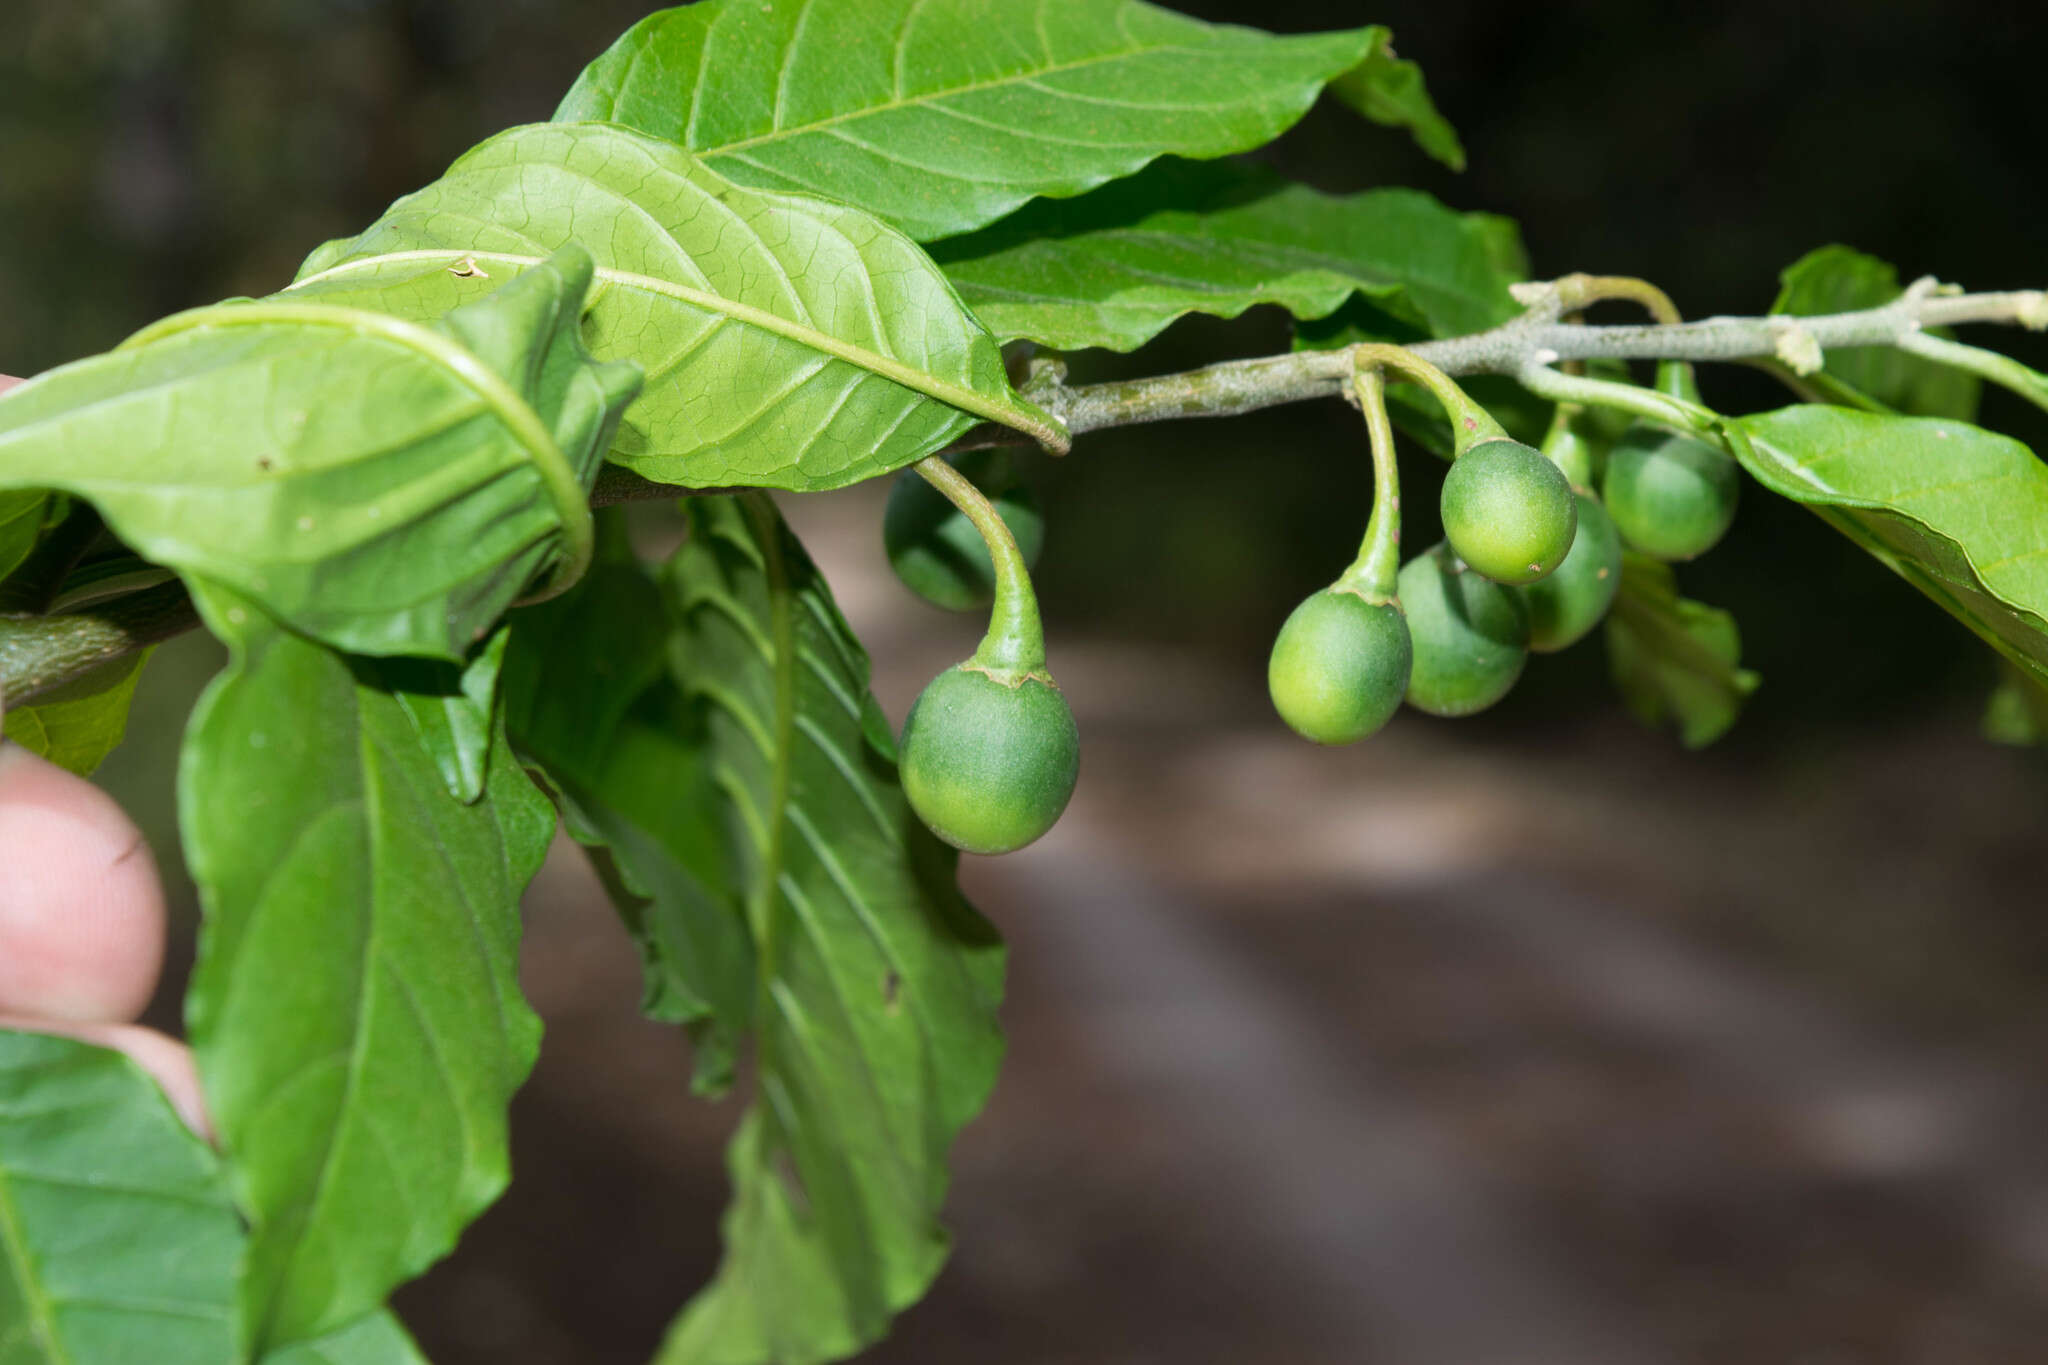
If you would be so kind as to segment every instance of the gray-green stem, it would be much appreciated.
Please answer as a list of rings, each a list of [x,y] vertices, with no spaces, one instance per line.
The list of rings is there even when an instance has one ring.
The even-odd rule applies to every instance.
[[[1016,686],[1027,677],[1047,677],[1042,623],[1024,557],[999,513],[978,488],[941,456],[933,455],[916,462],[914,468],[968,518],[985,542],[995,571],[994,598],[987,632],[969,663],[1008,685]]]
[[[1823,350],[1898,345],[2009,384],[2024,367],[1986,352],[1924,336],[1925,327],[1985,323],[2048,327],[2048,292],[1945,293],[1923,280],[1886,306],[1855,312],[1806,317],[1721,317],[1674,325],[1584,326],[1562,320],[1571,310],[1571,290],[1552,283],[1522,287],[1525,315],[1486,332],[1389,349],[1449,375],[1498,374],[1517,376],[1544,396],[1612,406],[1687,428],[1709,418],[1651,390],[1585,380],[1597,388],[1566,393],[1560,383],[1579,380],[1549,367],[1589,359],[1761,362],[1797,383],[1781,358],[1810,344]],[[1358,369],[1358,347],[1230,361],[1184,373],[1086,386],[1068,386],[1052,366],[1035,376],[1029,397],[1061,418],[1072,433],[1186,417],[1224,417],[1342,393]],[[0,660],[0,695],[20,701],[60,684],[101,662],[198,624],[173,587],[167,607],[163,588],[103,603],[77,615],[8,619]],[[593,505],[739,491],[660,485],[607,465],[590,497]],[[984,424],[952,443],[947,450],[1033,443],[1030,435]],[[1816,389],[1825,376],[1815,373],[1805,381]]]
[[[1353,386],[1367,427],[1373,470],[1373,503],[1359,555],[1350,568],[1337,580],[1336,587],[1358,591],[1368,601],[1381,602],[1394,600],[1399,566],[1400,521],[1400,493],[1393,435],[1384,401],[1384,376],[1377,366],[1361,368],[1354,377]]]

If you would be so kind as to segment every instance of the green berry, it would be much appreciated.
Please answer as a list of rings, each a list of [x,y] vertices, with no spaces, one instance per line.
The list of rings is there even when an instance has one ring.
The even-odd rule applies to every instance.
[[[1330,587],[1307,598],[1293,611],[1278,633],[1269,661],[1269,689],[1276,709],[1289,726],[1308,740],[1329,745],[1353,744],[1380,729],[1398,709],[1409,681],[1412,653],[1407,626],[1398,603],[1370,602],[1354,591]]]
[[[1580,640],[1606,616],[1620,584],[1622,548],[1619,533],[1599,500],[1588,493],[1578,492],[1577,534],[1566,558],[1549,576],[1537,583],[1517,589],[1528,609],[1530,620],[1530,649],[1537,652],[1557,652]]]
[[[1651,556],[1666,560],[1691,559],[1716,545],[1732,523],[1740,489],[1739,467],[1729,454],[1707,440],[1647,422],[1633,422],[1611,452],[1602,488],[1603,502],[1626,543]]]
[[[938,674],[914,703],[903,729],[899,770],[904,791],[915,813],[939,838],[964,851],[987,854],[1010,852],[1030,844],[1050,829],[1068,803],[1078,775],[1079,743],[1075,720],[1058,688],[1041,674],[1015,678],[1015,686],[973,663],[963,663]]]
[[[895,480],[882,521],[885,552],[898,577],[918,595],[943,608],[965,611],[989,606],[994,594],[994,569],[984,540],[966,516],[914,469],[904,469]],[[1000,451],[974,451],[950,458],[950,462],[987,494],[1015,539],[1028,567],[1036,563],[1043,542],[1044,521],[1035,493],[1012,476],[1006,455]]]
[[[1435,715],[1454,717],[1476,713],[1503,698],[1518,678],[1526,661],[1529,626],[1527,608],[1518,594],[1461,564],[1443,545],[1406,563],[1398,577],[1398,590],[1412,639],[1413,663],[1405,698],[1411,705]]]
[[[1550,573],[1567,555],[1574,535],[1576,508],[1570,484],[1559,468],[1535,449],[1512,440],[1494,439],[1476,444],[1457,457],[1443,483],[1440,507],[1446,536],[1458,556],[1484,576],[1504,584],[1532,583]]]

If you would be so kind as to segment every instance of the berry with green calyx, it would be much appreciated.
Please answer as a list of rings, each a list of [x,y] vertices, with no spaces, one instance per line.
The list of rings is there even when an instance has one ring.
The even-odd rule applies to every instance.
[[[1397,711],[1409,684],[1413,653],[1403,609],[1396,601],[1372,601],[1354,591],[1333,586],[1313,594],[1296,607],[1278,633],[1269,661],[1268,682],[1274,706],[1289,726],[1305,738],[1324,745],[1350,744],[1377,732]]]
[[[1713,547],[1732,525],[1740,490],[1740,467],[1721,446],[1703,437],[1644,420],[1632,423],[1610,454],[1601,489],[1604,503],[1627,545],[1663,561],[1691,559]],[[1669,361],[1659,364],[1654,387],[1660,392],[1696,405],[1701,401],[1691,364]]]
[[[1047,832],[1065,809],[1077,781],[1079,753],[1078,731],[1071,710],[1047,673],[1010,674],[968,661],[939,673],[913,704],[902,733],[899,771],[905,794],[920,819],[942,840],[969,853],[1000,854],[1023,848]]]
[[[1541,581],[1516,589],[1527,607],[1530,624],[1529,648],[1536,652],[1557,652],[1577,642],[1602,621],[1610,608],[1620,584],[1622,547],[1619,533],[1599,499],[1586,491],[1576,491],[1577,529],[1572,548],[1556,569]]]
[[[1538,581],[1557,567],[1570,550],[1576,526],[1576,504],[1569,482],[1559,468],[1534,448],[1503,437],[1475,443],[1458,454],[1443,484],[1440,506],[1446,537],[1458,556],[1484,576],[1504,584],[1524,584]]]
[[[1398,587],[1412,639],[1413,663],[1405,700],[1417,708],[1438,716],[1456,717],[1476,713],[1496,703],[1510,690],[1526,663],[1529,626],[1527,608],[1519,594],[1466,567],[1442,544],[1408,562],[1399,572]]]
[[[994,598],[995,570],[985,542],[970,520],[948,499],[912,469],[901,471],[891,490],[882,524],[885,551],[892,567],[907,587],[932,604],[952,610],[973,610],[988,606]],[[1027,567],[1035,564],[1043,544],[1044,522],[1038,499],[1030,487],[1015,476],[1007,452],[986,449],[953,456],[949,461],[990,499],[1016,542]]]
[[[1405,617],[1395,596],[1400,518],[1398,477],[1391,428],[1384,404],[1384,379],[1377,367],[1363,366],[1354,372],[1353,387],[1366,421],[1374,467],[1374,500],[1364,539],[1356,560],[1334,584],[1299,603],[1281,628],[1269,659],[1268,684],[1275,708],[1290,727],[1312,742],[1330,745],[1355,743],[1380,729],[1398,709],[1408,684],[1412,655]]]
[[[964,851],[991,854],[1014,851],[1036,840],[1052,827],[1068,803],[1078,776],[1079,742],[1074,717],[1045,665],[1042,625],[1023,556],[996,509],[961,472],[937,457],[926,457],[915,469],[957,507],[985,541],[994,569],[994,599],[988,630],[974,656],[935,677],[912,706],[899,745],[899,777],[912,810],[939,838]]]

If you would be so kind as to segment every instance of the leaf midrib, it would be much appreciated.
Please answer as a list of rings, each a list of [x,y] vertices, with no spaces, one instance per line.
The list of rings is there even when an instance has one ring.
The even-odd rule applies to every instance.
[[[4,1164],[0,1162],[0,1245],[4,1245],[7,1260],[16,1269],[16,1281],[20,1285],[29,1310],[32,1329],[42,1343],[54,1365],[69,1365],[72,1359],[57,1335],[53,1305],[34,1275],[11,1186]]]
[[[779,315],[711,292],[599,264],[594,274],[603,284],[652,293],[756,327],[821,352],[978,417],[1030,434],[1041,442],[1064,452],[1070,440],[1061,425],[1018,404],[993,400],[975,390]],[[543,264],[545,256],[439,248],[391,252],[349,260],[292,283],[286,294],[338,276],[376,270],[387,265],[414,262],[445,261],[451,263],[483,261],[525,268]]]

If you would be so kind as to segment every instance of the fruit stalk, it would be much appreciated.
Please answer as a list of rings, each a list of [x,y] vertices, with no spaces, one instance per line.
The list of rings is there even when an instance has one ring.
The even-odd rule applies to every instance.
[[[1353,385],[1368,431],[1373,471],[1373,503],[1357,560],[1338,580],[1336,586],[1358,590],[1368,602],[1387,602],[1394,598],[1398,569],[1401,519],[1399,481],[1393,435],[1384,400],[1384,375],[1377,366],[1362,366],[1354,376]]]
[[[987,633],[969,662],[1001,680],[1046,674],[1043,628],[1025,557],[999,513],[977,487],[942,457],[934,455],[916,462],[915,469],[967,517],[984,539],[994,566],[996,587]]]

